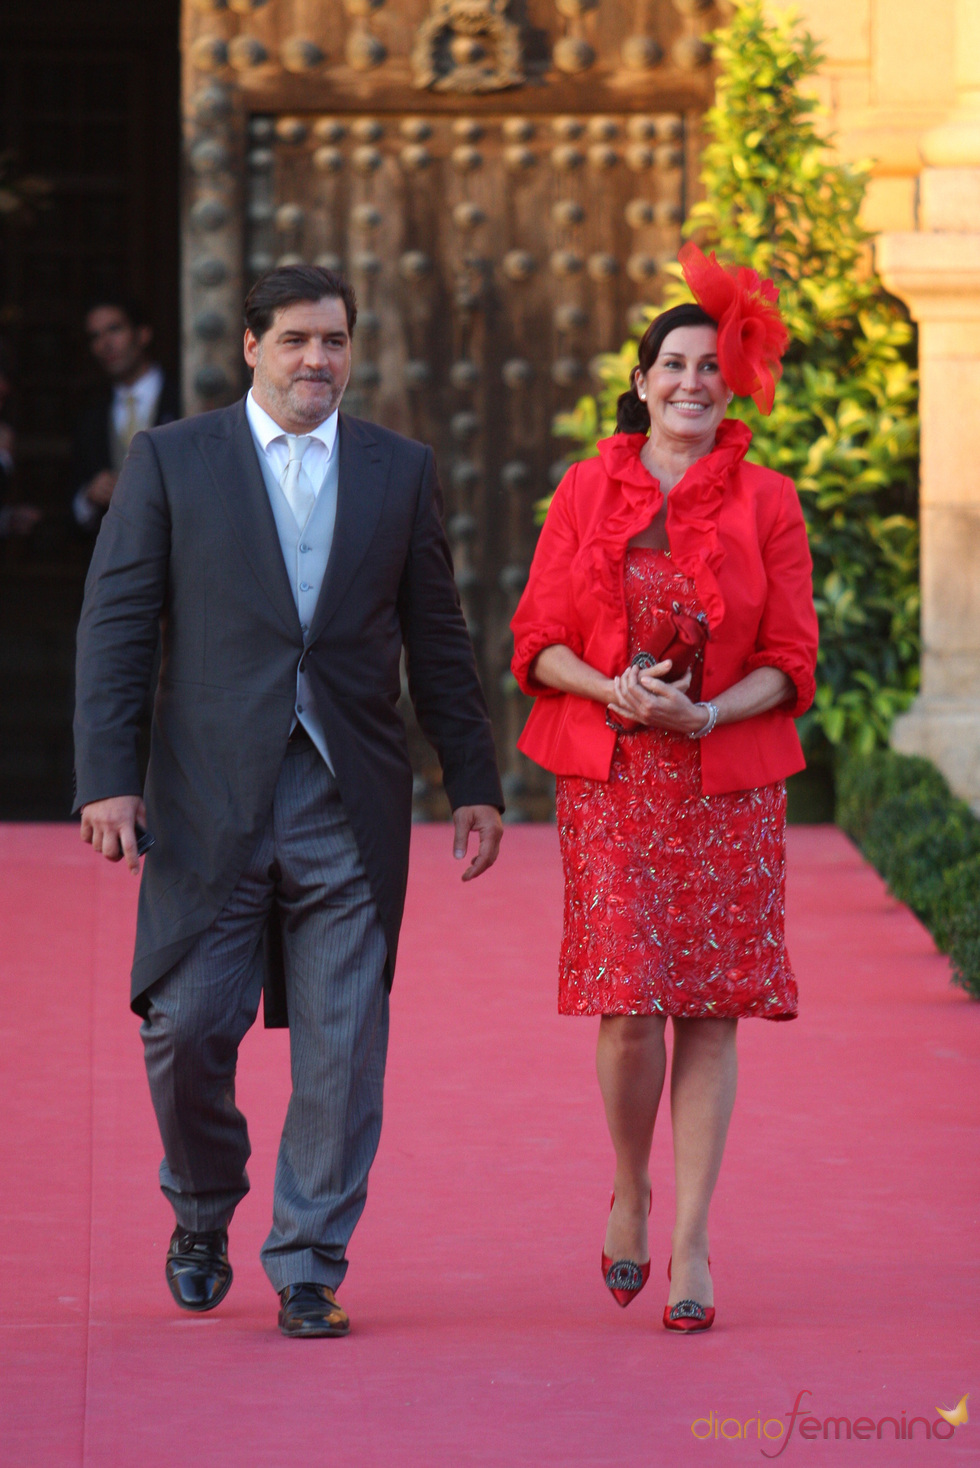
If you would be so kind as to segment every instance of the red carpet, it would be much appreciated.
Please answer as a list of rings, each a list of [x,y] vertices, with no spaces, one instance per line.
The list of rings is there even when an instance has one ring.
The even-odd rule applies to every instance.
[[[661,1329],[673,1183],[666,1115],[655,1143],[652,1283],[625,1313],[606,1296],[598,1266],[612,1167],[591,1060],[596,1022],[555,1015],[560,884],[554,828],[510,827],[499,867],[462,889],[445,828],[417,827],[408,914],[395,994],[385,1133],[342,1297],[356,1327],[348,1341],[286,1342],[275,1331],[275,1299],[257,1260],[268,1227],[274,1150],[287,1096],[286,1037],[255,1029],[243,1048],[239,1092],[253,1135],[252,1185],[230,1234],[236,1285],[214,1316],[179,1316],[161,1277],[171,1220],[154,1178],[160,1151],[126,992],[137,883],[82,848],[72,827],[0,827],[3,941],[0,1442],[2,1468],[274,1468],[295,1463],[375,1468],[517,1467],[753,1463],[784,1445],[782,1463],[940,1464],[980,1459],[976,1143],[980,1106],[980,1007],[949,986],[947,963],[840,834],[827,827],[791,831],[789,937],[801,990],[802,1018],[790,1025],[742,1025],[740,1095],[714,1211],[712,1245],[719,1324],[706,1337],[674,1338]],[[969,1391],[974,1420],[947,1439],[893,1441],[896,1424],[953,1406]],[[815,1441],[785,1429],[799,1393],[820,1425]],[[882,1436],[838,1441],[831,1418],[880,1422]]]

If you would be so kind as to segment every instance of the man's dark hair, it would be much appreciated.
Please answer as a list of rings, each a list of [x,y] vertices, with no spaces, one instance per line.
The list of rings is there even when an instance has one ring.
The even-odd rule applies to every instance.
[[[260,276],[249,292],[244,306],[245,325],[260,339],[271,326],[278,312],[298,302],[317,302],[325,298],[340,298],[345,306],[349,334],[353,337],[357,313],[357,304],[354,289],[344,277],[333,271],[313,265],[289,265],[275,268]]]
[[[124,315],[133,328],[152,327],[147,311],[139,299],[123,294],[117,294],[109,292],[92,298],[86,305],[84,315],[85,321],[94,310],[106,308],[116,309]]]

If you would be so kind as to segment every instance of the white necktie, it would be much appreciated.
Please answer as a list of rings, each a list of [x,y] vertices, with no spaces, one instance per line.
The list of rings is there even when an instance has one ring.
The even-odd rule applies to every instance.
[[[311,436],[288,436],[289,459],[281,480],[281,487],[298,525],[301,531],[306,524],[315,502],[316,497],[308,476],[303,470],[303,457],[312,440]]]

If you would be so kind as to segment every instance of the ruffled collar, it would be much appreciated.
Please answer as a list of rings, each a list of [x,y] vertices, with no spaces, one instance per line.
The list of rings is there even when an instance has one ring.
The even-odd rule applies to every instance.
[[[718,518],[725,489],[751,443],[752,432],[741,420],[725,420],[719,425],[713,450],[694,463],[667,496],[667,533],[675,566],[693,580],[711,628],[716,629],[723,619],[725,606],[716,575],[725,555],[718,532]],[[628,541],[651,522],[665,500],[658,481],[651,476],[639,457],[647,438],[646,434],[618,434],[599,442],[598,451],[607,476],[618,484],[620,493],[593,540],[584,549],[598,597],[616,611],[622,610],[621,564]]]

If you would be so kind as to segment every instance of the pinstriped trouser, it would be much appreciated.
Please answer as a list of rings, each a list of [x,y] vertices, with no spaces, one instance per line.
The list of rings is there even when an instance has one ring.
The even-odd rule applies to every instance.
[[[310,743],[291,746],[279,775],[271,818],[242,877],[221,913],[188,954],[149,991],[150,1009],[141,1029],[151,1093],[165,1149],[160,1181],[182,1227],[200,1231],[225,1227],[249,1186],[245,1165],[251,1152],[245,1119],[234,1103],[238,1045],[255,1019],[261,990],[260,943],[270,905],[277,900],[282,918],[293,1089],[281,1141],[276,1172],[272,1230],[262,1249],[262,1262],[275,1289],[306,1281],[337,1287],[346,1273],[346,1246],[365,1205],[368,1173],[379,1143],[388,1027],[388,997],[384,977],[386,943],[378,914],[333,775]]]

